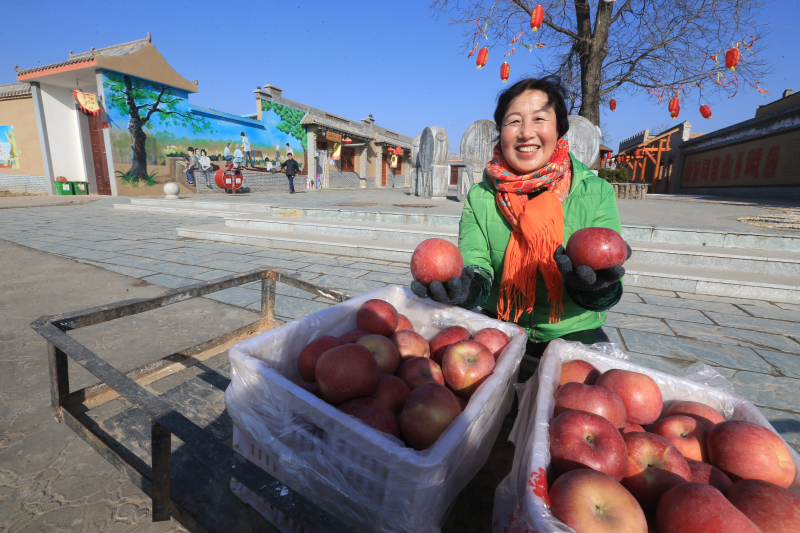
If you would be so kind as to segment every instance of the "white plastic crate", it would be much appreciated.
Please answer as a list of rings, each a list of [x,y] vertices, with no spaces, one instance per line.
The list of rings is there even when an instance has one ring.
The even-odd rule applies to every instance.
[[[520,407],[516,422],[509,438],[517,445],[512,471],[496,490],[492,523],[494,533],[520,533],[532,531],[539,533],[574,533],[574,531],[553,516],[543,497],[549,489],[548,479],[553,480],[549,449],[549,425],[553,418],[555,393],[559,385],[562,363],[576,359],[582,359],[592,364],[602,372],[614,368],[643,373],[653,378],[662,392],[665,410],[673,403],[684,400],[697,401],[714,407],[728,419],[750,421],[777,432],[753,404],[735,394],[729,382],[709,366],[699,363],[692,365],[686,375],[680,377],[635,364],[627,360],[627,356],[612,344],[595,345],[591,347],[558,339],[551,342],[543,356],[536,374],[521,389]],[[798,472],[791,488],[800,490],[800,456],[788,445]]]
[[[406,287],[388,286],[307,316],[238,344],[230,349],[231,383],[226,392],[226,406],[241,440],[243,433],[269,460],[268,464],[253,460],[316,504],[360,531],[434,533],[439,531],[448,507],[485,462],[513,400],[514,388],[527,337],[521,328],[455,307],[417,298]],[[494,372],[473,396],[467,407],[430,449],[421,452],[405,447],[398,439],[372,429],[294,384],[301,381],[295,365],[303,346],[324,335],[339,336],[356,327],[356,311],[366,301],[374,298],[388,301],[411,320],[417,332],[428,340],[445,327],[458,324],[474,333],[486,327],[500,328],[512,338],[498,359]],[[262,513],[274,524],[272,511]],[[244,456],[256,454],[254,448]]]

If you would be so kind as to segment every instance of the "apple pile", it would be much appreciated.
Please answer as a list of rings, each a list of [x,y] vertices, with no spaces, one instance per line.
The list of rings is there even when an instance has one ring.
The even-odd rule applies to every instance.
[[[660,389],[653,379],[641,373],[617,369],[601,373],[587,361],[573,360],[562,365],[559,387],[555,395],[554,419],[550,426],[550,452],[556,478],[548,492],[553,515],[579,533],[619,532],[654,533],[746,533],[800,532],[800,496],[787,489],[795,479],[795,467],[788,448],[776,434],[762,426],[747,421],[727,420],[714,408],[695,401],[680,401],[673,404],[661,415],[664,405]]]
[[[307,344],[299,355],[297,363],[301,387],[371,427],[403,440],[405,444],[417,450],[424,450],[431,446],[463,410],[476,390],[493,372],[496,360],[510,339],[502,330],[488,328],[478,331],[473,338],[469,330],[460,326],[452,326],[441,330],[429,341],[417,333],[409,320],[386,301],[374,299],[364,303],[356,313],[357,328],[337,337],[323,336]]]

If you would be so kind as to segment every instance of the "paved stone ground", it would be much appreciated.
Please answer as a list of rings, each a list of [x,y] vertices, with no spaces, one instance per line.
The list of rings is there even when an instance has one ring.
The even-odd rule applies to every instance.
[[[181,531],[176,523],[151,525],[148,500],[68,429],[54,422],[50,414],[44,343],[28,326],[38,316],[139,296],[150,296],[164,290],[262,266],[275,266],[301,277],[357,295],[393,283],[406,284],[410,281],[407,265],[181,239],[175,238],[175,226],[208,223],[214,219],[115,211],[110,204],[125,199],[112,199],[79,206],[0,210],[0,287],[4,291],[0,306],[0,521],[0,531]],[[673,373],[701,359],[730,379],[738,393],[755,403],[790,444],[800,451],[800,410],[796,390],[800,383],[800,306],[759,301],[703,296],[636,288],[626,293],[622,302],[610,312],[606,330],[614,340],[621,343],[634,361]],[[188,307],[134,326],[163,351],[176,331],[175,349],[193,344],[199,336],[210,337],[254,319],[259,297],[258,286],[216,292],[215,300],[197,299]],[[99,329],[95,332],[81,330],[84,342],[123,369],[151,359],[151,351],[131,344],[131,336]],[[286,320],[312,313],[330,304],[284,285],[278,285],[277,314]],[[322,193],[307,194],[323,204],[347,201],[342,191],[322,199]],[[367,201],[365,196],[349,191],[349,201]],[[89,377],[76,372],[72,378],[83,384]],[[283,204],[288,195],[270,201]]]

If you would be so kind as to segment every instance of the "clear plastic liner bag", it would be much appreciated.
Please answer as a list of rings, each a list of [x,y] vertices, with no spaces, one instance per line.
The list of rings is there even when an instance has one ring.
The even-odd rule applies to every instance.
[[[726,419],[743,420],[758,424],[778,434],[753,404],[735,394],[729,381],[710,366],[703,363],[696,363],[684,369],[679,377],[632,363],[617,344],[603,343],[588,346],[558,339],[551,342],[541,359],[537,371],[526,383],[518,386],[519,410],[516,422],[509,437],[516,447],[512,470],[496,489],[492,523],[493,533],[575,533],[572,529],[554,517],[549,509],[548,489],[554,478],[549,450],[549,426],[553,418],[554,396],[559,383],[562,363],[576,359],[582,359],[592,364],[602,372],[612,368],[628,370],[645,374],[654,379],[662,392],[665,409],[677,401],[688,400],[704,403],[720,411]],[[788,445],[798,472],[792,488],[800,491],[800,455]]]

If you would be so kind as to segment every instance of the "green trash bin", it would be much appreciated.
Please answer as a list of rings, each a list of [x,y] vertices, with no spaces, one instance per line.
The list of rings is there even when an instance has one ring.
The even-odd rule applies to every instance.
[[[75,195],[89,195],[88,188],[88,182],[79,181],[81,182],[70,182],[73,186],[73,190]]]
[[[58,195],[73,195],[75,194],[73,182],[56,182],[56,189]]]

